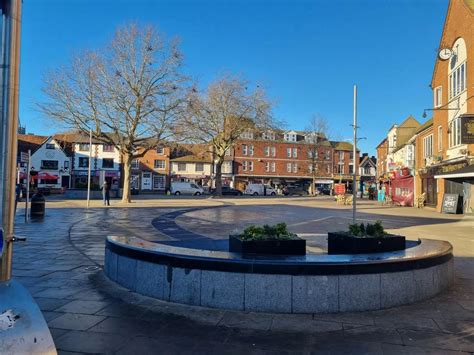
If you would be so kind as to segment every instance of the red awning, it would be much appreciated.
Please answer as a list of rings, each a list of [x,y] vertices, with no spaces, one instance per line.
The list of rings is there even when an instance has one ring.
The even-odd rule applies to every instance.
[[[39,172],[37,175],[33,176],[33,179],[50,180],[58,180],[59,178],[58,176],[49,174],[50,173],[44,172]]]

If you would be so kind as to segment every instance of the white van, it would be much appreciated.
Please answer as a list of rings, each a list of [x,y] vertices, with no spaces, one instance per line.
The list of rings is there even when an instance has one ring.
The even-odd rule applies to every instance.
[[[172,181],[170,190],[171,194],[177,195],[186,194],[196,195],[201,195],[204,193],[203,188],[196,184],[191,182],[173,182]]]
[[[245,188],[244,194],[248,195],[261,196],[267,195],[268,196],[275,196],[277,193],[275,189],[268,185],[260,184],[249,184],[246,189]]]

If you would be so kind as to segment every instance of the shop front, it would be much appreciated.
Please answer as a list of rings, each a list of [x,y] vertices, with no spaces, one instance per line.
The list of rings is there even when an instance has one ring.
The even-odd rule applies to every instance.
[[[446,172],[440,171],[433,177],[439,181],[444,182],[444,196],[448,194],[459,196],[459,202],[462,207],[462,212],[471,214],[474,213],[474,164],[466,165],[469,163],[467,162],[459,164],[464,166],[458,169],[453,170],[445,168]]]
[[[413,207],[414,203],[414,177],[410,173],[409,169],[404,168],[404,169],[393,171],[391,172],[390,189],[390,193],[392,201],[396,205]]]

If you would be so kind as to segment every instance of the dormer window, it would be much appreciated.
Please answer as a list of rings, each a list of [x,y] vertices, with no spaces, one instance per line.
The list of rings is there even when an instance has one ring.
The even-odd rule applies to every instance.
[[[242,133],[240,137],[242,138],[240,139],[254,139],[254,135],[252,131],[246,131]]]
[[[275,132],[269,131],[265,132],[263,132],[262,135],[262,139],[267,140],[274,140],[276,139],[276,135]]]
[[[292,142],[296,142],[297,140],[297,134],[294,132],[288,132],[284,134],[284,140],[287,141]]]

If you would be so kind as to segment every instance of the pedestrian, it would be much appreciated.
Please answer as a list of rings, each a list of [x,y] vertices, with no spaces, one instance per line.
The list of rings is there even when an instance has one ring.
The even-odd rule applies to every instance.
[[[103,199],[104,205],[110,206],[110,187],[107,181],[104,181],[104,182],[101,188],[102,190]]]
[[[16,214],[17,205],[20,199],[21,190],[21,186],[20,184],[16,184],[15,193],[16,194],[15,199],[15,212]]]

